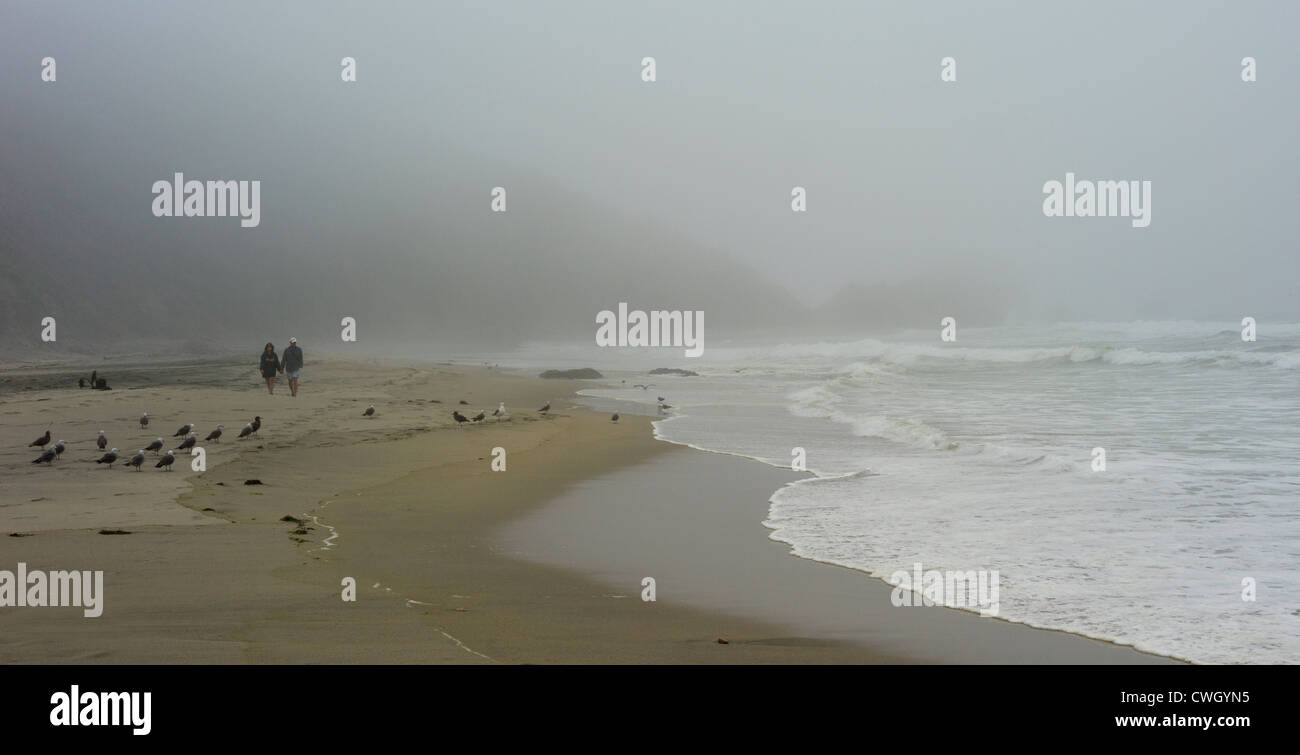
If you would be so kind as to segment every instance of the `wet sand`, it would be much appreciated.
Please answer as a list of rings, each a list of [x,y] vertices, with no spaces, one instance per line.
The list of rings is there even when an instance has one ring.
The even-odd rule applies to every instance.
[[[766,640],[789,644],[837,640],[918,663],[1000,663],[1138,664],[1169,662],[1165,658],[1067,633],[1041,630],[945,607],[895,606],[891,600],[892,587],[859,571],[791,556],[788,545],[769,539],[770,530],[762,525],[772,491],[803,475],[731,455],[708,453],[677,446],[638,465],[605,473],[572,487],[569,491],[502,528],[498,542],[512,556],[583,572],[602,582],[638,593],[641,578],[654,577],[658,599],[786,626],[791,636]]]

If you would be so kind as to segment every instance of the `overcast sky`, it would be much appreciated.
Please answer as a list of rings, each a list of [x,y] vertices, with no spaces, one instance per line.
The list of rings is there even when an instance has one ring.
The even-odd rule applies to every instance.
[[[1017,281],[1035,298],[1089,319],[1300,316],[1296,173],[1300,67],[1294,38],[1300,11],[1294,3],[693,2],[257,2],[221,4],[9,2],[0,13],[0,154],[6,198],[21,193],[52,208],[43,242],[57,247],[61,212],[87,208],[123,218],[127,228],[151,229],[149,185],[182,169],[192,178],[262,178],[262,228],[221,231],[221,244],[256,246],[263,255],[310,235],[304,227],[326,217],[361,234],[375,218],[407,217],[409,239],[464,215],[446,196],[486,207],[491,186],[507,187],[511,212],[545,204],[552,215],[565,208],[528,194],[546,183],[576,199],[572,224],[592,210],[654,224],[752,269],[808,304],[822,304],[845,284],[891,284],[948,269]],[[1138,230],[1124,218],[1045,218],[1042,185],[1069,172],[1095,180],[1150,180],[1153,186],[1151,225]],[[41,57],[57,58],[57,84],[39,82]],[[357,84],[339,81],[343,56],[357,59]],[[790,190],[807,188],[808,212],[791,212]],[[1244,56],[1258,59],[1258,82],[1240,80]],[[940,82],[940,59],[956,59],[957,82]],[[657,82],[640,80],[644,56],[656,57]],[[376,259],[384,258],[386,237],[376,230]]]

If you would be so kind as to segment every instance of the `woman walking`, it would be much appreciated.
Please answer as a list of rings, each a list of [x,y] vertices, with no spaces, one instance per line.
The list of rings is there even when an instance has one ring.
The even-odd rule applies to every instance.
[[[265,378],[268,391],[273,396],[276,373],[281,370],[280,360],[275,352],[273,344],[268,342],[265,347],[260,359],[260,368],[262,376]]]

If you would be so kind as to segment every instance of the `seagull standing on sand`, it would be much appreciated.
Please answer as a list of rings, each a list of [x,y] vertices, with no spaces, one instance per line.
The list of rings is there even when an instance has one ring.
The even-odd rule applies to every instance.
[[[253,434],[257,434],[260,429],[261,425],[261,417],[256,415],[251,425]]]
[[[104,450],[107,446],[107,442],[106,437],[103,430],[99,430],[96,443],[99,450]]]
[[[113,448],[107,453],[102,456],[96,463],[101,464],[108,463],[110,470],[112,465],[118,458],[117,448]]]
[[[175,449],[183,451],[194,447],[197,441],[197,434],[192,433]]]
[[[141,449],[126,463],[130,466],[136,467],[136,471],[140,471],[141,466],[145,459],[145,454],[143,449]]]
[[[155,468],[167,467],[167,471],[171,471],[171,467],[175,460],[174,451],[170,450],[156,462]]]
[[[618,413],[614,413],[611,418],[611,421],[615,423],[619,420],[619,415]]]
[[[551,409],[551,405],[548,401],[538,412],[544,415]]]
[[[453,417],[456,422],[458,426],[468,421],[468,419],[457,410],[453,410]]]
[[[374,416],[375,412],[374,406],[373,404],[368,406],[368,408],[363,412],[363,416],[370,417]]]
[[[254,428],[252,423],[250,422],[242,429],[238,436],[238,439],[242,439],[250,435],[254,432]]]
[[[473,422],[482,422],[486,417],[485,411],[480,411],[476,416],[472,418]]]
[[[61,439],[54,445],[53,449],[56,455],[56,461],[66,449],[66,441]]]
[[[497,418],[497,421],[500,421],[500,417],[505,414],[505,409],[504,402],[500,402],[499,407],[493,412],[492,416]]]
[[[54,448],[44,450],[42,454],[36,459],[30,462],[34,464],[45,463],[49,464],[55,459],[57,455]]]
[[[180,428],[174,433],[172,437],[182,437],[188,434],[192,431],[195,426],[193,423],[190,423],[185,425]]]
[[[43,436],[42,436],[27,445],[30,447],[40,447],[42,448],[50,442],[51,438],[51,432],[47,429]]]
[[[205,442],[211,440],[219,442],[219,440],[223,432],[223,425],[220,424],[205,437]]]
[[[160,452],[163,446],[163,441],[161,437],[157,437],[155,441],[151,443],[146,447],[145,451],[152,451],[156,453]]]
[[[149,424],[149,420],[148,413],[144,412],[139,419],[140,427],[142,429],[146,428]]]

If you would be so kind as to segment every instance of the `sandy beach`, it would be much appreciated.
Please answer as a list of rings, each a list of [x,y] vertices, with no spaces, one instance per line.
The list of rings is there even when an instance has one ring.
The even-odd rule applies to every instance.
[[[4,546],[0,567],[104,570],[104,615],[86,619],[78,608],[0,608],[0,663],[963,663],[998,662],[1139,663],[1165,660],[1073,635],[1032,629],[945,609],[895,609],[888,603],[889,587],[858,572],[794,558],[761,527],[767,497],[789,473],[654,440],[649,418],[626,415],[617,423],[572,401],[578,382],[508,375],[482,367],[389,364],[309,357],[299,398],[282,385],[269,396],[252,366],[221,359],[190,363],[94,365],[110,378],[113,391],[77,390],[76,382],[91,366],[14,366],[0,380],[0,532]],[[192,421],[201,439],[220,422],[226,430],[220,442],[204,443],[207,471],[197,473],[180,454],[172,473],[153,468],[153,453],[140,472],[95,464],[98,429],[125,459],[159,435],[171,449],[175,429]],[[28,463],[39,454],[25,445],[48,429],[69,448],[54,465]],[[490,412],[504,400],[506,418],[458,427],[450,412]],[[640,600],[641,576],[659,578],[658,600]],[[259,437],[236,440],[240,427],[261,415]],[[506,471],[491,469],[496,448],[505,449]],[[346,579],[356,580],[356,601],[342,600]],[[142,431],[137,418],[146,410],[152,423]]]

